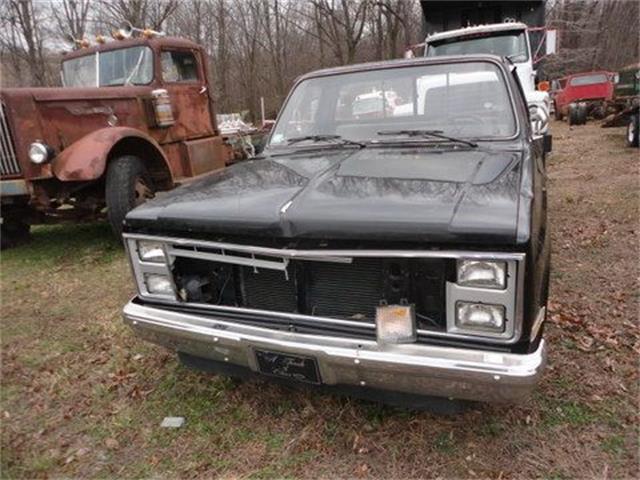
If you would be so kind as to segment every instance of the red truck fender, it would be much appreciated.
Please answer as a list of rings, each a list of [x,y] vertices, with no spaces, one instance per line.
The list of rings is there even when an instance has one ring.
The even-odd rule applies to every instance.
[[[173,184],[173,178],[169,163],[161,147],[154,139],[137,129],[126,127],[108,127],[93,132],[83,137],[62,151],[52,162],[52,169],[55,176],[62,181],[82,181],[95,180],[104,175],[108,161],[121,155],[136,155],[146,164],[156,183],[161,189],[170,188]]]

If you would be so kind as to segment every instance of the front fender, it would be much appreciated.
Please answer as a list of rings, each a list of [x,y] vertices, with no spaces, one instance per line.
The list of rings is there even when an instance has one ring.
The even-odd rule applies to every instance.
[[[52,162],[52,169],[55,176],[62,181],[84,181],[98,179],[104,174],[110,151],[119,141],[125,138],[139,138],[149,143],[151,148],[155,148],[164,161],[168,164],[167,160],[162,149],[155,140],[139,130],[127,127],[108,127],[91,133],[78,140],[62,151]]]

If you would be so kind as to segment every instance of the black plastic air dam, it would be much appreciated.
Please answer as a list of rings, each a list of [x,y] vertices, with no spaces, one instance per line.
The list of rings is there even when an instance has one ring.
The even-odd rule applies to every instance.
[[[268,380],[269,382],[302,389],[308,389],[326,394],[333,394],[352,397],[364,400],[407,409],[425,411],[442,415],[454,415],[459,414],[479,404],[475,402],[460,400],[451,400],[440,397],[419,395],[375,389],[367,387],[358,387],[343,385],[312,385],[259,374],[245,367],[216,361],[195,356],[178,351],[178,357],[181,364],[188,368],[195,370],[243,380]]]

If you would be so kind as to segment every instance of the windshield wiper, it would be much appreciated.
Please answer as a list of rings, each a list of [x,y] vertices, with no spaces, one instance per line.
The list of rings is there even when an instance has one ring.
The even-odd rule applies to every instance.
[[[301,142],[305,141],[318,142],[328,141],[332,141],[338,144],[349,145],[354,145],[362,148],[366,147],[366,144],[352,140],[347,139],[343,138],[339,135],[333,134],[318,134],[316,135],[310,135],[290,138],[286,141],[290,145]]]
[[[478,147],[478,144],[474,142],[462,139],[444,135],[442,130],[396,130],[380,131],[376,133],[379,135],[398,136],[403,135],[411,137],[432,137],[467,145],[474,148]]]

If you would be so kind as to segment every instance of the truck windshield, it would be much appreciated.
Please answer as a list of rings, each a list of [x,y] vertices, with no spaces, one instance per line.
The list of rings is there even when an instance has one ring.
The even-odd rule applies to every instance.
[[[326,137],[339,135],[343,140],[387,142],[395,139],[388,136],[382,137],[377,132],[389,130],[432,130],[460,138],[504,138],[516,134],[515,117],[503,74],[497,66],[488,62],[468,62],[440,65],[427,65],[387,68],[332,75],[307,79],[296,86],[279,117],[270,139],[269,147],[285,147],[293,139],[316,136]],[[303,145],[296,140],[295,145]]]
[[[595,84],[606,83],[608,82],[608,78],[606,74],[594,74],[590,75],[586,75],[571,78],[570,83],[571,86],[582,86]]]
[[[64,86],[69,87],[97,87],[132,85],[142,85],[150,83],[153,77],[153,52],[149,47],[139,46],[103,52],[98,52],[93,54],[64,61],[62,65]]]
[[[449,55],[484,54],[492,54],[500,56],[508,57],[515,63],[519,63],[528,61],[529,57],[526,39],[524,30],[518,31],[496,32],[478,34],[471,37],[461,37],[445,39],[433,42],[428,41],[428,47],[426,51],[426,56],[431,57]]]

